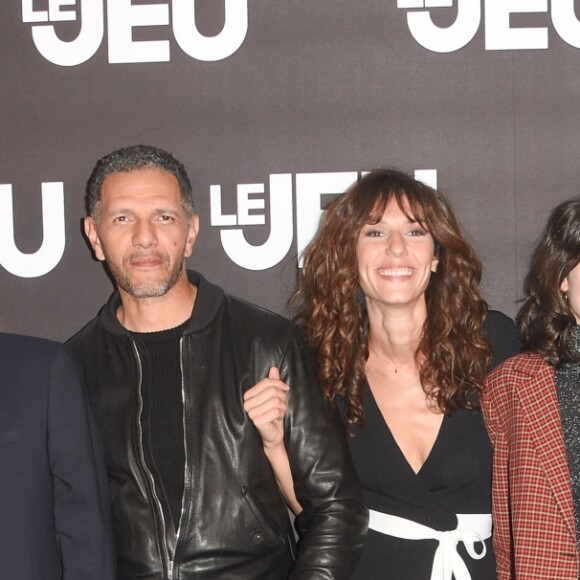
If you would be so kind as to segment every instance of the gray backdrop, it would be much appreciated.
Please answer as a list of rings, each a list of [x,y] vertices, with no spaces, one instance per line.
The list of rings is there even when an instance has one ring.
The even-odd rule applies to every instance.
[[[531,0],[518,13],[519,0],[50,0],[9,0],[0,7],[0,66],[3,88],[0,94],[2,153],[0,168],[0,277],[3,298],[0,313],[1,330],[65,339],[98,311],[113,289],[100,264],[93,260],[81,233],[84,185],[96,159],[116,148],[140,142],[164,146],[184,162],[192,177],[202,229],[190,264],[233,293],[282,313],[297,276],[297,257],[330,194],[342,191],[361,171],[391,165],[412,172],[419,169],[451,199],[466,232],[484,261],[484,294],[491,306],[515,315],[531,248],[551,206],[579,192],[580,0]]]

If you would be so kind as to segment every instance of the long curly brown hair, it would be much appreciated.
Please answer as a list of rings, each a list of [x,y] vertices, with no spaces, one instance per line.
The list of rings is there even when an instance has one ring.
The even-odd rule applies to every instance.
[[[369,323],[364,297],[360,288],[356,252],[359,235],[364,225],[379,223],[389,202],[394,199],[409,219],[419,222],[433,237],[439,264],[426,289],[427,316],[415,357],[419,364],[421,384],[427,396],[442,412],[471,407],[478,401],[491,351],[481,328],[488,308],[478,291],[481,275],[481,264],[474,251],[463,237],[454,214],[445,198],[434,190],[402,172],[394,170],[375,170],[362,178],[330,204],[317,234],[305,252],[301,280],[290,301],[295,313],[295,319],[304,329],[317,354],[319,380],[328,401],[334,405],[337,395],[345,399],[347,427],[362,427],[364,423],[362,399],[366,387],[365,366],[368,356]]]
[[[524,350],[536,352],[552,365],[558,367],[567,362],[576,362],[580,358],[571,350],[570,332],[577,323],[564,294],[560,291],[562,282],[580,262],[580,198],[576,197],[562,203],[552,210],[544,231],[532,255],[530,267],[524,286],[526,297],[517,315],[516,320]]]

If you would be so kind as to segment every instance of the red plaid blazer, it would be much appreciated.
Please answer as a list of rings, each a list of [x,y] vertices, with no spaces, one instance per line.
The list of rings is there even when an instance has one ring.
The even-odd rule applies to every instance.
[[[525,353],[508,360],[492,372],[487,379],[483,400],[483,410],[489,434],[494,447],[492,500],[494,524],[493,542],[496,553],[499,580],[579,580],[579,557],[576,540],[573,499],[566,453],[559,413],[553,368],[537,354]]]

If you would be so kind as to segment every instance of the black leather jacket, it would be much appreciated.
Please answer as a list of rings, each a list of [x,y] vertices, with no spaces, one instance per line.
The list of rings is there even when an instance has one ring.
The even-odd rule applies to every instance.
[[[181,342],[186,460],[184,478],[184,496],[179,530],[166,520],[169,510],[151,459],[151,450],[142,428],[141,371],[148,363],[146,351],[119,323],[115,314],[120,303],[116,293],[98,316],[68,342],[80,362],[103,435],[111,490],[120,579],[158,580],[163,579],[348,579],[359,555],[367,528],[367,510],[363,505],[359,484],[350,461],[340,421],[327,410],[316,382],[312,354],[293,325],[281,317],[225,294],[198,274],[189,271],[190,281],[199,287],[193,316],[185,326]],[[286,441],[298,500],[305,509],[296,521],[300,539],[297,552],[291,523],[272,471],[262,449],[261,440],[242,406],[242,393],[265,376],[272,365],[279,366],[282,378],[290,385],[289,409],[285,417]]]

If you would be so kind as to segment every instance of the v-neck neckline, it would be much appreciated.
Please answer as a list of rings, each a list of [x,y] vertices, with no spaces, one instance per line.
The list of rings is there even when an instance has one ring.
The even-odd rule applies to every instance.
[[[420,478],[425,471],[432,462],[439,451],[443,437],[447,429],[448,417],[445,413],[444,415],[430,450],[425,460],[417,472],[415,472],[399,445],[382,413],[369,385],[367,383],[367,396],[370,396],[371,401],[373,408],[373,412],[377,414],[377,418],[380,419],[380,423],[384,428],[387,436],[395,449],[400,461],[414,478]]]

